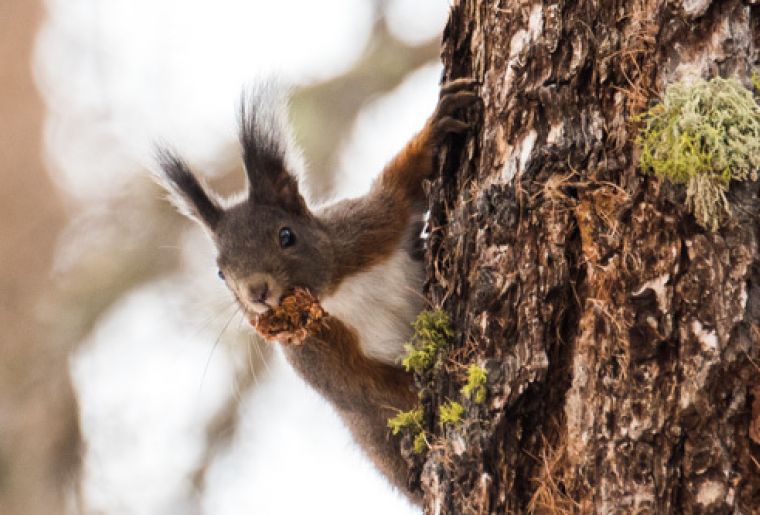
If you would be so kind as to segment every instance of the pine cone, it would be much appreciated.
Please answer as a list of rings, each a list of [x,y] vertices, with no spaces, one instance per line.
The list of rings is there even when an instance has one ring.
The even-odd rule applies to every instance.
[[[318,299],[307,290],[302,288],[296,288],[282,298],[280,304],[252,321],[255,328],[267,340],[279,340],[284,343],[299,345],[303,343],[307,336],[314,334],[319,330],[327,314],[319,303]]]

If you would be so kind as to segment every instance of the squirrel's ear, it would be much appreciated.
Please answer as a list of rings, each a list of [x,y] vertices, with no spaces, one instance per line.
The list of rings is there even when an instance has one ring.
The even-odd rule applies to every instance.
[[[295,164],[294,159],[299,154],[292,142],[285,119],[287,107],[281,98],[266,90],[259,90],[251,93],[248,101],[244,96],[241,101],[240,118],[240,140],[243,152],[243,159],[249,184],[249,197],[253,202],[261,204],[276,204],[291,212],[301,214],[306,213],[308,209],[304,200],[299,191],[297,178],[289,171]]]
[[[182,159],[167,149],[159,148],[156,152],[157,157],[162,173],[156,175],[157,181],[170,193],[170,199],[180,212],[196,220],[213,232],[222,215],[223,211],[218,202],[206,189]]]

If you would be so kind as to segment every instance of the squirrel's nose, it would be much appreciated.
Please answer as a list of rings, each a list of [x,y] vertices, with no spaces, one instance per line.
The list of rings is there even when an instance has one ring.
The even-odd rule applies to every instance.
[[[249,287],[249,295],[251,300],[256,303],[265,303],[269,292],[269,287],[267,282],[262,282]]]

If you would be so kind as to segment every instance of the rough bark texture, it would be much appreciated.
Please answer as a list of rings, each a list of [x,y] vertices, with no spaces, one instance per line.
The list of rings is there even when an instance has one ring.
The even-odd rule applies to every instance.
[[[444,38],[445,80],[468,76],[482,80],[483,114],[472,113],[476,131],[466,138],[452,139],[440,155],[441,176],[431,187],[428,296],[449,312],[457,332],[456,342],[425,380],[423,401],[431,444],[421,474],[426,513],[594,512],[599,513],[754,513],[760,510],[760,446],[750,439],[753,393],[760,381],[760,257],[758,250],[758,183],[731,184],[732,219],[713,234],[699,227],[684,207],[684,188],[642,174],[637,165],[635,115],[675,80],[734,76],[747,83],[760,58],[760,6],[750,1],[522,1],[456,0]],[[460,394],[468,364],[477,363],[488,371],[486,402],[477,405]],[[438,406],[453,398],[467,408],[460,424],[438,425]]]

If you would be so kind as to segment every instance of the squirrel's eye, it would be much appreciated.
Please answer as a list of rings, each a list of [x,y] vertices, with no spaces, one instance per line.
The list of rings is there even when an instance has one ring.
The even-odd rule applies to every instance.
[[[282,227],[279,232],[279,238],[280,246],[283,248],[289,247],[295,243],[295,236],[291,229],[287,227]]]
[[[225,276],[222,270],[220,268],[217,273],[219,279],[224,280],[225,278]]]

